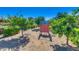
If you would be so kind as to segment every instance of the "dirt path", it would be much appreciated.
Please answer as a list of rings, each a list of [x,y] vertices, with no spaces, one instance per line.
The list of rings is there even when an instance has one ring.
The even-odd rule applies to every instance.
[[[52,37],[52,42],[48,39],[50,38],[41,37],[39,41],[38,38],[40,32],[39,31],[35,31],[29,30],[24,33],[29,34],[28,37],[29,35],[30,41],[22,50],[33,51],[50,51],[59,49],[60,50],[64,50],[62,51],[67,50],[73,50],[67,47],[66,47],[65,43],[66,45],[66,37],[64,36],[60,38],[56,35],[57,36],[53,35],[50,31],[50,33]],[[75,47],[70,41],[69,45],[70,44]]]
[[[27,34],[25,35],[29,37],[29,43],[25,45],[25,46],[20,48],[19,50],[24,51],[54,51],[52,50],[61,51],[66,51],[69,50],[69,51],[73,50],[68,47],[66,47],[65,43],[66,45],[66,37],[64,36],[63,35],[60,39],[57,35],[53,35],[50,31],[50,33],[52,37],[52,42],[48,39],[50,38],[41,37],[39,41],[38,39],[39,33],[40,33],[38,29],[39,28],[34,29],[31,29],[24,32],[24,34]],[[16,38],[22,35],[20,33],[18,34],[17,35],[6,38],[1,39],[3,40],[11,40],[11,38]],[[74,45],[70,42],[69,44],[73,46],[74,47],[76,46]]]

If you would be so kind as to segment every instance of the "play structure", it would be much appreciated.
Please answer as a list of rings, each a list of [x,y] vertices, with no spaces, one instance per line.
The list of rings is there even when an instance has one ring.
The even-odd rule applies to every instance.
[[[40,32],[38,40],[39,39],[41,38],[39,37],[45,37],[45,38],[49,37],[51,42],[52,40],[52,38],[49,32],[49,25],[47,21],[44,21],[40,23]]]

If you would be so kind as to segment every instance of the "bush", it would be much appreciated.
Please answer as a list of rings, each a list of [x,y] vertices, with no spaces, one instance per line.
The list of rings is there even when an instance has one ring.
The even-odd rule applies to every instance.
[[[8,27],[10,28],[4,29],[3,36],[4,34],[4,38],[5,37],[14,35],[18,33],[19,32],[18,28]]]
[[[73,31],[73,33],[71,34],[69,39],[76,45],[79,47],[79,29],[78,28],[74,28]]]

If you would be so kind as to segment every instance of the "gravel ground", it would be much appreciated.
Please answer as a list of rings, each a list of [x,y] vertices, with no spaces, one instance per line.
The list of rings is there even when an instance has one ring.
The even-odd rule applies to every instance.
[[[50,33],[52,37],[52,42],[48,39],[50,38],[42,37],[41,37],[39,41],[38,39],[39,33],[40,33],[38,29],[31,29],[24,32],[24,33],[29,39],[29,41],[25,46],[21,47],[23,46],[19,47],[19,49],[17,50],[22,51],[73,51],[70,47],[66,46],[66,37],[63,35],[60,39],[57,35],[53,35],[50,31]],[[10,40],[13,38],[16,38],[21,36],[21,33],[18,34],[14,36],[9,37],[1,39],[2,40],[7,40],[5,41]],[[8,49],[4,48],[0,50],[3,51],[13,51],[17,49],[10,50],[12,49]],[[74,47],[77,47],[71,43],[73,42],[69,42],[70,45]]]

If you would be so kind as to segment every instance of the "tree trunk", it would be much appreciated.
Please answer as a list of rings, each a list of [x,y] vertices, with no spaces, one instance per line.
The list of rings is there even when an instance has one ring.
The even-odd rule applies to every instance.
[[[68,40],[69,40],[67,36],[66,44],[69,45]]]
[[[21,30],[22,37],[24,37],[23,32],[23,30]]]

